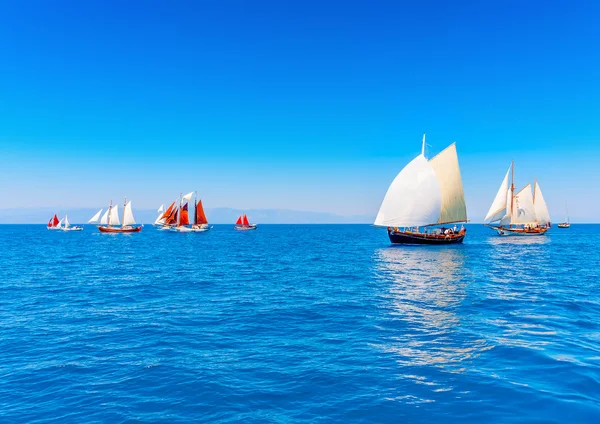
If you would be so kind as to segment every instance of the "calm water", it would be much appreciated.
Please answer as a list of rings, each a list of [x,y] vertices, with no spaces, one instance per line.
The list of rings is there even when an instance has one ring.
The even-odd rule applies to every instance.
[[[481,226],[471,225],[465,245],[446,247],[391,247],[384,231],[361,225],[298,226],[264,225],[256,232],[236,233],[231,226],[218,226],[206,234],[172,234],[148,227],[135,235],[103,235],[91,226],[81,233],[49,232],[42,226],[0,226],[0,422],[39,422],[59,419],[63,422],[403,422],[598,422],[600,415],[600,258],[597,250],[600,226],[573,225],[570,230],[552,229],[546,238],[500,238]]]

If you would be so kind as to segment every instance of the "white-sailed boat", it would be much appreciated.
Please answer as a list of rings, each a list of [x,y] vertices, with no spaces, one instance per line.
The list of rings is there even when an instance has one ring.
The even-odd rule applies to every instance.
[[[63,231],[82,231],[83,229],[83,227],[79,226],[71,226],[68,220],[68,216],[66,214],[62,221],[64,225],[62,227],[58,227]]]
[[[436,245],[462,243],[466,235],[466,229],[461,225],[460,229],[455,224],[467,222],[466,206],[455,142],[453,143],[433,158],[428,160],[425,155],[425,135],[423,135],[421,154],[403,168],[388,188],[374,223],[375,226],[387,228],[389,238],[392,243],[403,244],[429,244]],[[444,227],[453,223],[454,227]]]
[[[165,222],[164,216],[163,216],[165,211],[164,206],[164,204],[160,206],[157,211],[158,215],[153,225],[159,227],[160,227],[164,226]]]
[[[484,221],[487,226],[497,231],[499,235],[506,236],[513,235],[530,236],[546,234],[551,225],[551,221],[547,206],[539,184],[535,181],[533,189],[530,183],[515,194],[514,181],[514,160],[508,170]],[[509,179],[510,174],[512,182],[509,186]]]
[[[143,226],[136,226],[136,222],[133,215],[131,201],[127,202],[125,198],[122,220],[122,225],[119,218],[118,205],[112,205],[112,200],[106,212],[101,217],[102,209],[93,216],[88,222],[98,224],[98,230],[103,233],[131,233],[140,232]]]

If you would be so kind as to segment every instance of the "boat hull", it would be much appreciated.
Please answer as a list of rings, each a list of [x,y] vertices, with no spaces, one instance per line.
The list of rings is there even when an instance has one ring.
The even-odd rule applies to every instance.
[[[73,226],[74,227],[61,228],[63,232],[64,231],[82,231],[83,229],[83,227]]]
[[[136,233],[141,231],[142,227],[111,227],[107,227],[99,226],[98,228],[100,232],[105,233]]]
[[[570,228],[570,224],[566,223],[559,223],[558,226],[558,228]]]
[[[204,232],[208,231],[213,227],[206,226],[203,226],[199,227],[175,227],[171,228],[171,231],[176,232],[188,233],[192,232],[193,233]]]
[[[446,235],[441,234],[439,235],[411,232],[407,232],[388,230],[388,235],[390,240],[393,244],[434,245],[445,245],[462,243],[466,235],[466,230],[461,230],[459,233]]]
[[[500,236],[525,236],[523,237],[538,236],[545,235],[549,228],[543,227],[538,227],[540,228],[526,230],[522,228],[515,228],[493,227],[489,227],[497,231]]]
[[[241,226],[237,225],[233,227],[235,228],[234,229],[238,231],[245,231],[256,230],[258,226],[254,225],[250,225],[246,226],[242,225]]]

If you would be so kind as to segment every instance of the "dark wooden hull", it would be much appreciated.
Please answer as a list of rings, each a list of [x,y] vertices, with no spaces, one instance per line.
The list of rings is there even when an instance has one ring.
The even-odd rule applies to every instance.
[[[466,229],[456,234],[448,235],[436,235],[419,233],[394,231],[388,231],[389,240],[394,244],[410,244],[441,245],[455,244],[462,243],[466,235]]]
[[[136,233],[141,231],[142,227],[131,227],[127,228],[117,227],[107,227],[99,226],[98,228],[100,232],[105,233]]]

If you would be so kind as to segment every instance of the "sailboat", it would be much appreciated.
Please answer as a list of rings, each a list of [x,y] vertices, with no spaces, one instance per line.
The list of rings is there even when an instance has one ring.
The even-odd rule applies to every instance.
[[[531,182],[515,194],[514,177],[514,160],[508,170],[493,202],[484,220],[487,226],[497,231],[499,235],[505,236],[512,235],[524,235],[528,236],[545,234],[551,226],[551,220],[540,186],[536,180],[532,193]],[[510,174],[512,174],[510,188],[508,183]]]
[[[178,232],[191,232],[191,228],[187,226],[190,225],[189,216],[189,202],[194,192],[191,192],[183,196],[180,193],[179,204],[178,209],[176,214],[175,225],[171,224],[171,230]]]
[[[453,143],[433,158],[428,160],[425,155],[426,139],[423,135],[421,153],[404,167],[389,186],[374,223],[378,227],[386,227],[390,241],[396,244],[431,244],[436,245],[462,243],[466,235],[466,230],[462,224],[459,230],[456,224],[467,222],[466,206],[455,142]],[[444,226],[455,223],[453,229]]]
[[[156,226],[160,226],[164,225],[164,220],[163,215],[165,210],[164,208],[164,204],[157,209],[158,216],[153,225]]]
[[[60,225],[59,227],[60,222],[56,214],[50,220],[47,225],[47,229],[50,230],[58,230],[60,229]]]
[[[143,226],[135,226],[136,222],[133,216],[131,202],[125,199],[122,219],[123,223],[120,222],[118,210],[118,205],[112,205],[112,200],[107,211],[102,216],[98,222],[102,209],[90,219],[89,223],[99,223],[98,228],[101,233],[129,233],[140,232]]]
[[[248,219],[246,214],[242,214],[238,219],[235,224],[234,229],[240,231],[256,230],[258,225],[249,223]]]
[[[169,230],[178,223],[178,209],[176,206],[177,200],[176,200],[161,214],[160,214],[154,224],[159,227],[159,230]]]
[[[568,207],[566,203],[565,204],[565,208],[566,212],[565,219],[566,217],[565,222],[561,223],[558,224],[558,227],[561,228],[570,228],[569,216],[568,211]]]
[[[63,231],[82,231],[84,227],[78,226],[71,226],[68,220],[68,216],[66,214],[62,221],[60,221],[58,228],[62,230]],[[60,222],[64,224],[63,226],[60,226]]]
[[[208,224],[208,221],[206,217],[202,203],[202,200],[197,201],[195,196],[194,204],[195,202],[195,211],[193,224],[191,228],[192,232],[203,232],[207,231],[211,228]]]

